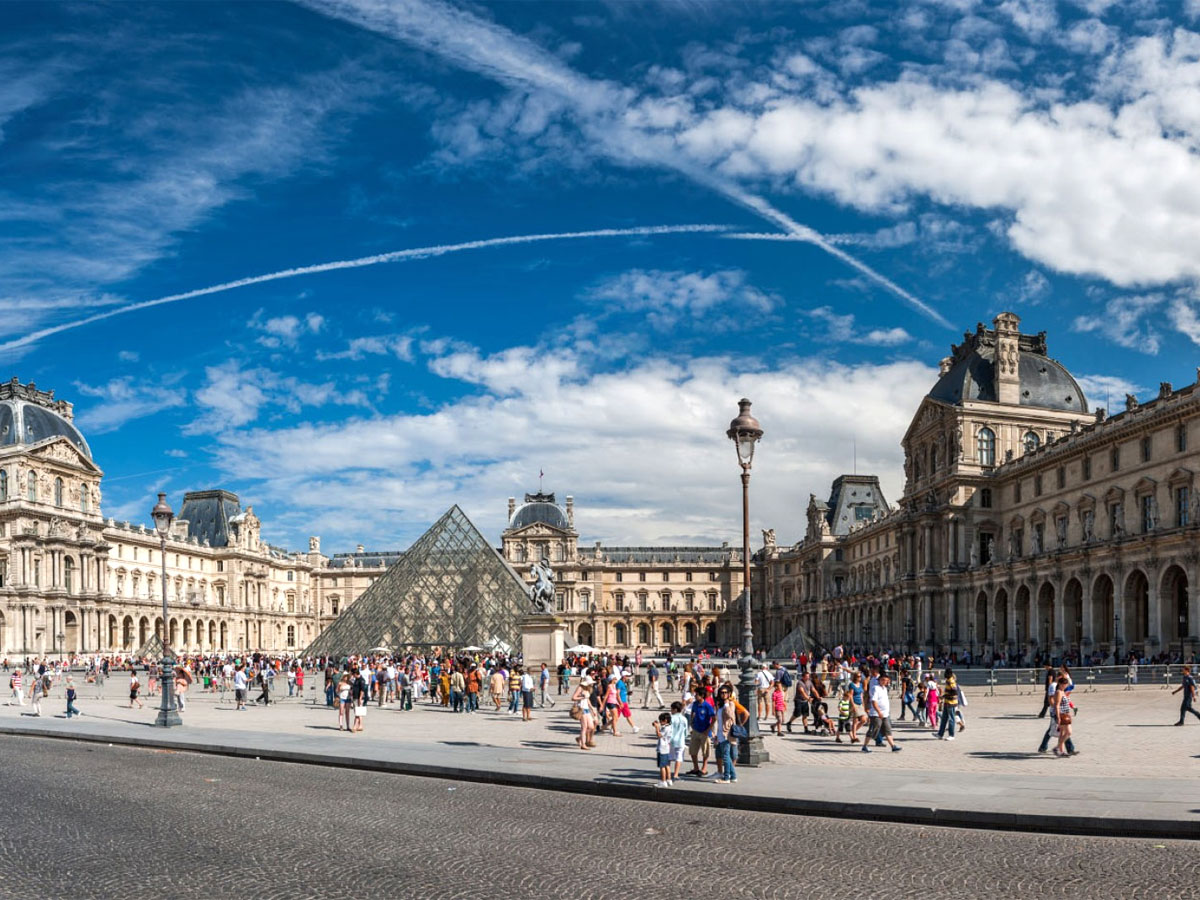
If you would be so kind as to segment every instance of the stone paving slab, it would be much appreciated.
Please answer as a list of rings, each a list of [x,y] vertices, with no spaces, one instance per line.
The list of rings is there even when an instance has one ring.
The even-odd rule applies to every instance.
[[[356,736],[334,730],[332,711],[294,701],[238,714],[208,699],[192,699],[184,728],[167,730],[152,727],[154,709],[127,710],[105,701],[102,714],[73,719],[20,715],[19,708],[4,708],[0,716],[0,733],[64,738],[372,770],[638,799],[765,811],[949,825],[1088,834],[1200,838],[1200,790],[1195,779],[1196,755],[1175,758],[1172,777],[1150,777],[1127,763],[1124,775],[1092,774],[1074,765],[1087,757],[1061,760],[1025,753],[1035,769],[984,772],[956,767],[963,749],[916,733],[905,741],[906,753],[864,753],[815,739],[767,739],[777,762],[755,769],[742,768],[737,786],[685,779],[668,789],[658,788],[646,732],[612,740],[598,752],[569,751],[571,723],[562,712],[543,714],[533,724],[493,713],[458,717],[439,708],[419,708],[411,712],[372,708],[367,717],[369,732]],[[1194,749],[1198,729],[1171,731]],[[1125,754],[1118,746],[1094,755]]]

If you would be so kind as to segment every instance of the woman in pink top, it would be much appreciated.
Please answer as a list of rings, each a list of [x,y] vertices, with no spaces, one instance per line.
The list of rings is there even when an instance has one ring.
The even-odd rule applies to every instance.
[[[928,721],[930,722],[932,731],[937,731],[938,715],[939,691],[936,679],[930,678],[928,682],[926,704]]]

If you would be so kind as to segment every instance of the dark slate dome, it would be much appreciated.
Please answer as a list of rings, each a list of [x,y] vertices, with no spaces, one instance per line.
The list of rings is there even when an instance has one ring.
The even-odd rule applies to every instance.
[[[525,495],[525,503],[515,510],[509,522],[509,529],[519,529],[537,523],[542,523],[563,531],[570,531],[570,525],[565,511],[555,503],[554,493],[538,493]]]
[[[1035,336],[1021,335],[1018,374],[1020,383],[1019,402],[1022,406],[1087,413],[1088,409],[1085,395],[1073,377],[1062,364],[1046,355],[1045,339],[1043,334]],[[930,398],[957,405],[965,401],[997,401],[994,373],[995,345],[988,340],[992,331],[967,335],[963,345],[955,347],[948,371],[941,376],[929,394]]]
[[[0,446],[31,445],[56,436],[64,436],[90,460],[91,454],[88,444],[72,423],[52,409],[9,395],[0,398]]]

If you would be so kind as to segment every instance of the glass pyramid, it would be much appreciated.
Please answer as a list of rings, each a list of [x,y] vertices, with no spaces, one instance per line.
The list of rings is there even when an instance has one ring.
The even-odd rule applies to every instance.
[[[338,658],[384,648],[394,652],[487,645],[488,641],[519,645],[519,620],[532,610],[528,592],[519,575],[510,567],[455,504],[305,650],[305,655],[320,655]]]
[[[133,658],[161,658],[164,654],[164,645],[159,635],[155,633],[148,639],[144,645],[136,650],[133,654]]]
[[[819,649],[819,645],[803,627],[798,626],[791,631],[778,643],[767,652],[767,659],[790,659],[793,653],[798,655],[807,652],[811,654]]]

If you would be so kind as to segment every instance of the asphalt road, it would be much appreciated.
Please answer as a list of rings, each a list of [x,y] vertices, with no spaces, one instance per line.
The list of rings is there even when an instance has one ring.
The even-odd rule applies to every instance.
[[[2,738],[0,898],[284,898],[329,897],[384,898],[672,898],[900,897],[975,898],[995,894],[1044,898],[1195,897],[1200,878],[1200,843],[1063,837],[852,822],[708,809],[220,757],[27,738]]]

